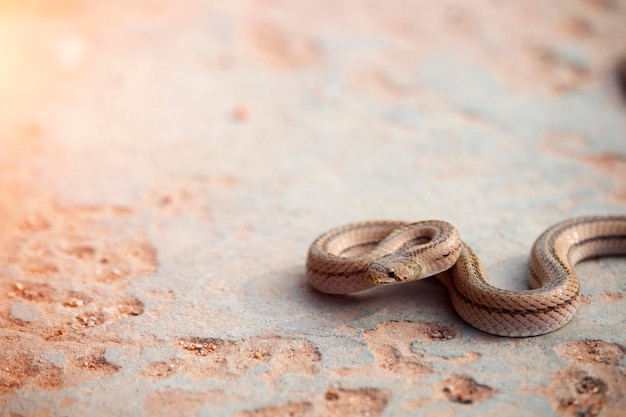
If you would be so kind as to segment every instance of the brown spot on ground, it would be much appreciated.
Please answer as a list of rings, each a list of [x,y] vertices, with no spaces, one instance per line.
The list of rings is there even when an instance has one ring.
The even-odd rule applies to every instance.
[[[243,411],[235,414],[233,417],[305,417],[313,415],[313,405],[309,402],[289,402],[285,404],[260,408],[250,411]]]
[[[595,30],[590,20],[584,17],[578,16],[571,16],[565,17],[561,27],[563,32],[567,35],[580,39],[587,37],[594,34]]]
[[[455,375],[439,383],[435,390],[440,390],[449,401],[462,404],[476,404],[490,399],[493,395],[494,389],[488,386],[477,383],[472,377],[465,375]]]
[[[609,399],[607,394],[609,390],[606,382],[600,378],[594,377],[581,370],[569,368],[558,373],[553,379],[548,387],[543,391],[550,401],[555,411],[564,416],[579,417],[587,417],[605,415],[618,415],[609,413],[602,413],[603,408],[608,405]]]
[[[77,403],[79,401],[74,397],[65,397],[59,402],[59,406],[63,408],[65,408]]]
[[[425,323],[425,335],[429,341],[440,341],[449,340],[455,338],[459,338],[460,334],[459,330],[455,327],[449,325],[445,325],[437,323]]]
[[[20,299],[36,302],[42,302],[50,300],[55,300],[59,298],[58,291],[52,288],[48,284],[26,281],[18,281],[4,286],[7,296],[11,298],[22,298]]]
[[[579,87],[590,78],[590,70],[586,65],[579,63],[569,61],[560,56],[554,50],[544,46],[538,46],[533,48],[528,48],[528,59],[535,67],[535,71],[551,84],[552,88],[555,92],[562,92],[574,89]]]
[[[324,402],[319,404],[321,409],[318,415],[329,416],[343,417],[352,416],[376,416],[381,414],[389,402],[391,395],[389,391],[376,388],[362,388],[354,389],[334,388],[326,391],[324,395]]]
[[[33,353],[29,351],[25,351],[19,350],[15,351],[11,350],[7,350],[3,352],[2,362],[0,364],[0,393],[7,393],[12,392],[20,388],[26,380],[39,374],[39,368],[35,362]],[[3,337],[2,342],[2,346],[9,346],[10,341]]]
[[[209,193],[210,181],[204,178],[182,178],[177,180],[162,181],[153,187],[147,194],[147,204],[152,208],[161,216],[167,217],[178,216],[191,216],[204,221],[210,220]]]
[[[257,20],[246,25],[245,40],[251,45],[253,50],[261,59],[264,63],[273,68],[280,69],[288,69],[313,65],[318,63],[321,59],[322,53],[317,44],[310,39],[303,37],[299,34],[288,30],[275,22],[266,22]]]
[[[452,326],[436,323],[424,322],[392,321],[380,324],[373,330],[366,330],[364,336],[370,350],[376,358],[379,367],[392,372],[416,375],[429,373],[433,370],[429,359],[420,353],[412,351],[411,346],[415,341],[428,343],[433,342],[440,342],[460,337],[460,331]]]
[[[156,362],[152,363],[147,366],[141,374],[142,376],[147,377],[153,380],[165,379],[169,377],[174,374],[181,365],[182,361],[178,359],[171,359],[166,361]]]
[[[239,105],[234,108],[232,112],[232,116],[235,121],[240,122],[244,122],[248,120],[250,116],[250,111],[247,106]]]
[[[0,203],[0,328],[4,331],[0,338],[0,391],[7,393],[20,389],[59,390],[115,373],[119,368],[105,359],[104,354],[109,347],[115,346],[117,334],[106,326],[143,313],[144,307],[140,300],[127,294],[128,281],[136,276],[155,272],[158,267],[155,250],[137,226],[134,211],[127,207],[103,205],[97,206],[62,206],[44,187],[35,189],[31,186],[33,170],[29,164],[36,164],[33,156],[45,150],[48,156],[54,155],[54,144],[42,138],[44,134],[37,125],[21,128],[14,142],[3,143],[4,152],[0,156],[0,168],[5,174],[0,177],[0,188],[4,191]]]
[[[579,304],[579,308],[585,307],[591,304],[592,302],[592,298],[589,296],[582,295],[580,298]]]
[[[31,390],[35,387],[44,390],[63,390],[96,379],[103,378],[116,373],[120,370],[119,365],[109,362],[106,358],[106,353],[109,349],[124,347],[126,355],[138,355],[142,346],[154,344],[154,339],[141,337],[125,345],[117,341],[108,341],[112,338],[105,331],[99,334],[89,334],[78,340],[65,340],[58,342],[43,342],[39,337],[14,332],[7,336],[0,336],[0,348],[3,354],[0,358],[0,392],[9,393],[18,390]]]
[[[584,416],[607,416],[620,415],[626,405],[626,376],[620,363],[626,352],[625,348],[619,344],[595,340],[584,340],[574,342],[564,343],[556,348],[557,353],[562,357],[568,360],[568,364],[561,370],[555,374],[548,386],[536,390],[547,397],[555,411],[565,416],[579,417]]]
[[[486,385],[478,383],[475,379],[468,375],[460,374],[455,374],[435,384],[430,395],[419,395],[417,398],[406,403],[407,408],[413,410],[422,408],[434,403],[454,403],[466,405],[474,405],[489,400],[497,390]],[[435,415],[442,415],[439,408]],[[449,415],[456,415],[453,411]]]
[[[602,172],[606,175],[610,175],[613,179],[616,189],[615,196],[618,200],[623,202],[626,201],[626,155],[622,154],[602,153],[603,154],[591,155],[583,159],[584,162]]]
[[[176,298],[174,291],[170,289],[170,290],[159,291],[155,290],[149,291],[148,292],[149,295],[160,300],[169,301],[175,300]]]
[[[612,179],[614,184],[614,189],[611,194],[616,201],[622,203],[626,201],[626,154],[608,153],[593,154],[584,148],[588,142],[587,138],[576,135],[560,132],[552,132],[545,137],[541,146],[546,150],[558,156],[576,161],[591,167],[603,176],[606,176]]]
[[[40,408],[38,410],[33,413],[25,415],[10,412],[6,415],[9,417],[55,417],[56,414],[46,409]]]
[[[86,328],[98,326],[120,320],[132,316],[137,316],[142,314],[144,310],[143,303],[137,299],[132,298],[112,300],[105,304],[102,302],[97,303],[93,302],[86,308],[79,312],[76,316],[76,320],[77,326],[87,327]],[[58,329],[54,335],[55,339],[64,334],[62,329]],[[67,303],[73,304],[74,298]],[[76,329],[76,325],[70,326]]]
[[[355,81],[356,86],[364,89],[374,94],[384,97],[388,97],[395,98],[405,96],[415,92],[416,88],[412,85],[397,81],[393,76],[385,72],[377,71],[360,74]]]
[[[116,373],[119,369],[119,367],[107,361],[104,356],[104,350],[100,349],[97,349],[88,355],[76,357],[72,362],[75,367],[102,375],[110,375]]]
[[[206,404],[213,404],[216,402],[223,401],[224,396],[221,391],[215,390],[196,392],[191,392],[176,388],[165,388],[158,390],[152,391],[145,395],[143,401],[143,409],[146,415],[157,417],[165,417],[188,416],[195,415],[202,406]]]
[[[600,340],[582,340],[559,345],[556,350],[560,356],[579,363],[595,363],[611,365],[618,365],[626,353],[626,348],[621,345]]]
[[[144,307],[141,301],[133,297],[120,298],[111,296],[108,291],[97,287],[93,288],[90,294],[61,290],[52,290],[46,285],[25,282],[23,286],[25,290],[15,296],[33,302],[32,306],[43,312],[42,316],[32,320],[26,320],[25,313],[17,317],[14,305],[5,312],[0,311],[0,324],[13,329],[40,337],[47,341],[76,340],[84,337],[83,330],[93,328],[143,314]]]
[[[397,321],[390,321],[377,325],[376,330],[369,330],[365,331],[365,339],[374,341],[381,339],[389,340],[397,342],[411,342],[417,340],[428,342],[436,342],[453,339],[460,337],[460,331],[454,326],[438,323],[427,322]]]
[[[618,302],[622,301],[626,296],[624,294],[617,292],[605,292],[597,295],[597,296],[601,302],[611,303]]]
[[[258,336],[237,341],[233,341],[211,338],[203,338],[191,337],[178,340],[177,345],[183,352],[189,355],[188,359],[180,366],[181,372],[185,372],[197,379],[217,378],[216,379],[236,378],[248,370],[263,364],[267,366],[266,377],[272,380],[285,373],[293,373],[311,375],[318,373],[318,365],[321,360],[321,356],[316,346],[307,340],[276,337],[262,337]]]
[[[209,178],[208,183],[210,186],[217,187],[229,188],[236,185],[240,182],[239,178],[229,175],[217,175]]]
[[[54,365],[40,356],[34,353],[36,346],[33,346],[21,340],[16,336],[7,336],[0,339],[0,344],[3,354],[0,360],[0,393],[9,393],[21,388],[21,387],[29,382],[39,388],[47,390],[54,390],[62,388],[63,369]],[[14,349],[7,349],[10,345]]]
[[[136,276],[155,272],[157,268],[156,252],[134,224],[133,211],[125,207],[107,206],[60,206],[45,194],[13,182],[3,183],[9,191],[7,198],[0,200],[1,229],[0,238],[0,326],[8,335],[0,338],[0,349],[9,364],[0,363],[0,388],[4,393],[34,387],[46,390],[63,389],[91,379],[114,374],[119,368],[105,360],[104,353],[116,335],[105,328],[110,324],[144,313],[144,305],[140,300],[125,293],[129,280]],[[66,359],[54,364],[44,359],[51,350]]]
[[[40,367],[40,371],[36,378],[34,378],[33,383],[36,387],[49,391],[54,390],[60,390],[64,388],[64,370],[62,367],[58,367],[44,360]]]
[[[416,355],[413,357],[404,354],[394,347],[388,346],[382,346],[372,351],[377,358],[378,366],[391,372],[404,373],[415,375],[419,375],[429,373],[432,371],[430,364],[425,361],[422,361],[421,355]]]
[[[210,354],[214,354],[219,355],[230,349],[234,344],[234,342],[226,341],[221,339],[211,338],[205,338],[192,337],[181,339],[178,342],[179,347],[198,356],[206,356]]]
[[[0,244],[4,249],[1,255],[0,261],[12,266],[17,279],[28,277],[36,285],[44,284],[54,279],[56,283],[68,276],[87,283],[120,281],[127,280],[134,276],[156,272],[156,254],[154,249],[141,234],[132,229],[128,213],[124,208],[110,207],[87,207],[63,208],[42,202],[43,206],[38,214],[46,217],[50,227],[44,230],[20,227],[23,223],[18,220],[17,227],[12,232],[5,235]]]

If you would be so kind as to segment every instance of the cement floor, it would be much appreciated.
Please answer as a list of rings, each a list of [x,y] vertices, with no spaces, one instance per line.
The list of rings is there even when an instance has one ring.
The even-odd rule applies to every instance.
[[[456,316],[445,290],[435,279],[338,298],[317,293],[305,283],[304,264],[308,247],[316,236],[335,226],[364,219],[443,219],[455,224],[484,261],[496,286],[525,289],[527,255],[535,238],[547,227],[570,216],[626,212],[626,107],[615,77],[615,65],[626,53],[626,2],[618,0],[538,1],[322,1],[240,0],[226,2],[106,1],[13,1],[0,3],[0,416],[458,416],[618,416],[626,407],[626,261],[622,258],[587,261],[578,267],[585,299],[577,317],[563,329],[538,338],[514,339],[490,336],[472,328]]]

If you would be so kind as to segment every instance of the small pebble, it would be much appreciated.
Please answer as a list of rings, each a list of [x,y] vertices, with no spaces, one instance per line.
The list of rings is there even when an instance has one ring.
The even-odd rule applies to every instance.
[[[233,118],[237,121],[242,122],[246,121],[249,117],[249,111],[247,107],[243,106],[237,106],[233,111]]]

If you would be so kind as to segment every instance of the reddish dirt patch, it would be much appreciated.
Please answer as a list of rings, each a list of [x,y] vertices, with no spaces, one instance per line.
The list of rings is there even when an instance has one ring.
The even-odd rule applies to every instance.
[[[375,330],[369,330],[365,332],[366,339],[370,340],[383,339],[400,342],[411,342],[416,340],[420,340],[426,342],[436,342],[453,339],[460,337],[460,332],[456,327],[439,323],[423,322],[397,321],[389,321],[391,322],[382,323],[377,326]]]
[[[233,341],[211,338],[203,338],[191,337],[178,340],[177,345],[183,353],[183,357],[176,364],[176,372],[183,373],[201,381],[208,378],[223,379],[235,378],[260,365],[264,365],[264,376],[271,381],[285,373],[294,373],[308,375],[314,375],[318,373],[318,365],[321,360],[321,356],[316,346],[307,340],[276,337],[254,337],[237,341]],[[159,365],[150,365],[158,369],[162,369],[166,362]]]
[[[615,402],[621,402],[623,406],[625,401],[613,398],[609,399],[609,386],[607,382],[601,378],[592,376],[583,371],[572,368],[568,368],[558,373],[552,380],[550,384],[544,391],[556,412],[564,416],[579,417],[586,417],[606,415],[616,415],[607,410],[603,411],[607,405],[615,411],[620,409]],[[608,403],[610,401],[614,403],[612,408]]]
[[[407,403],[408,409],[419,409],[433,403],[447,403],[449,402],[471,406],[489,400],[497,390],[487,385],[481,384],[469,375],[457,374],[449,377],[435,384],[430,395],[421,397]]]
[[[309,402],[288,402],[290,403],[256,409],[251,411],[243,411],[236,414],[232,417],[307,417],[313,415],[313,405]]]
[[[16,335],[12,336],[0,337],[0,346],[10,346],[13,348],[4,350],[0,363],[0,394],[4,394],[9,393],[21,388],[25,384],[30,383],[39,388],[49,390],[61,389],[63,384],[63,368],[56,366],[45,359],[40,354],[40,346],[21,339]]]
[[[562,92],[572,90],[578,88],[590,79],[590,70],[586,64],[568,61],[561,56],[552,49],[542,45],[528,48],[526,57],[534,72],[540,75],[549,84],[554,92]]]
[[[94,372],[103,375],[109,375],[115,373],[119,370],[119,367],[108,362],[105,358],[103,349],[97,349],[89,354],[75,358],[72,362],[75,367],[91,372]]]
[[[191,216],[203,220],[208,220],[210,207],[207,205],[208,197],[208,189],[209,183],[207,180],[196,178],[185,178],[181,179],[161,182],[147,193],[147,204],[159,215],[164,217],[181,216]]]
[[[3,274],[17,285],[24,280],[32,280],[34,286],[51,282],[57,283],[73,279],[72,283],[91,284],[95,282],[106,283],[125,281],[134,276],[153,273],[157,267],[155,250],[133,226],[129,209],[118,207],[86,207],[62,208],[42,200],[40,209],[33,213],[27,213],[17,219],[12,230],[2,235],[0,261],[4,267]]]
[[[626,353],[626,348],[618,344],[607,342],[600,340],[584,340],[562,344],[555,349],[560,356],[579,363],[594,363],[612,365],[617,365]]]
[[[346,416],[376,416],[381,414],[386,407],[391,397],[390,391],[374,388],[362,388],[354,389],[334,388],[328,390],[324,395],[324,402],[319,404],[321,409],[319,415],[343,417]]]
[[[197,411],[205,404],[212,404],[218,401],[223,401],[224,396],[221,391],[216,390],[196,392],[189,392],[181,389],[173,388],[167,388],[159,390],[153,391],[145,395],[143,402],[143,408],[146,415],[157,417],[166,417],[187,416],[196,415]]]
[[[3,353],[3,358],[0,370],[0,393],[8,393],[20,388],[28,378],[32,378],[38,375],[40,371],[39,366],[35,363],[34,354],[29,351],[21,351],[23,350],[13,351],[8,350]],[[11,341],[4,338],[2,340],[3,345],[8,346]]]
[[[626,407],[626,376],[624,372],[624,367],[619,364],[626,353],[626,348],[618,344],[596,340],[583,340],[575,342],[564,343],[555,349],[559,355],[567,360],[568,364],[553,376],[549,385],[536,390],[547,397],[555,411],[562,415],[576,417],[607,416],[620,415],[620,411]]]
[[[20,389],[35,387],[45,390],[59,390],[74,386],[87,381],[114,374],[119,371],[119,367],[109,362],[104,356],[107,349],[120,345],[108,342],[103,343],[101,338],[84,339],[80,341],[48,342],[42,343],[38,337],[17,333],[6,336],[0,336],[0,345],[4,348],[2,357],[0,357],[0,394],[7,394]]]
[[[460,337],[460,331],[452,326],[436,323],[422,322],[393,321],[380,324],[373,330],[365,331],[365,337],[369,348],[376,358],[379,367],[391,372],[415,375],[426,374],[432,372],[431,359],[420,353],[411,350],[412,343],[416,341],[428,343],[446,341]]]
[[[176,373],[178,369],[181,365],[182,361],[178,359],[173,359],[159,362],[155,362],[148,365],[141,374],[142,376],[147,377],[153,380],[165,379]]]
[[[210,354],[222,354],[226,351],[232,350],[231,348],[235,346],[234,342],[213,338],[205,338],[192,337],[188,338],[182,339],[178,342],[180,348],[184,349],[186,351],[191,352],[195,355],[204,357]]]
[[[591,154],[584,148],[588,140],[584,137],[565,133],[553,132],[544,139],[542,146],[548,151],[555,155],[576,161],[586,165],[592,168],[600,174],[608,177],[612,179],[614,184],[614,190],[611,194],[615,200],[622,203],[626,200],[626,154],[609,153]]]
[[[48,285],[29,281],[19,284],[20,290],[15,290],[8,286],[7,297],[4,302],[0,301],[0,326],[38,336],[50,341],[76,340],[84,337],[87,329],[93,328],[143,314],[144,310],[143,302],[135,298],[117,294],[113,297],[107,288],[96,285],[91,288],[82,288],[86,291],[78,292],[62,288],[52,289]],[[43,314],[29,314],[22,312],[25,308],[16,309],[16,306],[28,306]],[[0,282],[0,288],[4,287]]]
[[[487,400],[493,396],[494,389],[488,386],[476,382],[472,377],[465,375],[455,375],[441,382],[436,389],[439,389],[449,401],[462,404],[476,404]]]
[[[87,206],[61,207],[41,193],[31,190],[18,182],[5,184],[0,178],[0,185],[8,189],[7,198],[0,200],[1,231],[0,236],[0,350],[4,355],[0,359],[0,391],[7,393],[32,385],[47,390],[56,390],[87,380],[113,374],[119,369],[104,359],[104,353],[116,337],[107,330],[107,325],[143,314],[144,306],[140,300],[127,294],[126,290],[129,280],[136,276],[155,272],[157,268],[156,253],[143,234],[134,224],[133,212],[129,208],[112,206]],[[48,352],[56,352],[66,359],[54,365],[45,359]],[[86,341],[92,351],[85,352]]]
[[[317,64],[320,60],[322,56],[322,52],[313,41],[304,37],[300,34],[294,31],[290,31],[281,25],[274,22],[269,22],[257,20],[245,25],[246,31],[243,37],[249,44],[256,55],[258,55],[262,62],[272,68],[281,69],[289,69],[308,66]]]
[[[29,414],[25,416],[23,415],[10,412],[7,415],[7,417],[54,417],[55,415],[54,413],[46,409],[42,409],[40,408],[35,412],[31,414]]]
[[[624,294],[617,292],[604,292],[606,293],[601,293],[596,296],[603,302],[608,303],[620,302],[626,297]]]

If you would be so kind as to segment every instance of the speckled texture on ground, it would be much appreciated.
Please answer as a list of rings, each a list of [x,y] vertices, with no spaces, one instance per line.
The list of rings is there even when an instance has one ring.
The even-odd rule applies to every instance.
[[[534,239],[549,225],[575,215],[626,212],[626,104],[616,81],[616,66],[626,53],[626,2],[619,0],[495,1],[334,1],[238,0],[226,2],[15,0],[0,3],[0,416],[376,416],[415,415],[618,416],[626,407],[626,261],[622,258],[587,261],[578,267],[585,297],[578,316],[566,328],[538,338],[504,339],[475,331],[455,315],[445,290],[435,279],[338,298],[316,293],[305,284],[304,263],[308,246],[317,235],[339,224],[366,219],[444,219],[454,223],[482,258],[497,286],[525,288],[526,257]]]

